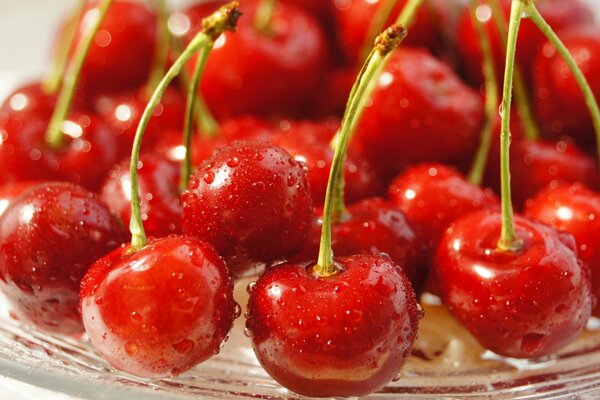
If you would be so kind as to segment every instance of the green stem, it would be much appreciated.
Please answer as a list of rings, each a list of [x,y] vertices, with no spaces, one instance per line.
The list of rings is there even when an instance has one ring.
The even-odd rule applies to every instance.
[[[518,251],[522,246],[522,242],[517,236],[514,224],[514,218],[511,197],[510,168],[510,123],[513,79],[516,50],[518,34],[526,0],[512,0],[511,12],[509,22],[505,68],[501,118],[502,118],[500,160],[501,158],[501,199],[502,225],[501,236],[498,242],[498,249],[502,251]]]
[[[317,264],[314,269],[314,273],[318,276],[326,277],[336,274],[331,245],[331,226],[336,197],[340,196],[338,189],[339,180],[343,180],[344,161],[347,145],[352,133],[358,124],[360,112],[364,107],[371,81],[375,76],[393,49],[397,47],[406,36],[406,29],[398,25],[393,25],[382,33],[375,42],[375,46],[360,72],[354,84],[344,115],[339,133],[339,139],[335,150],[329,177],[324,206],[322,228],[319,254]]]
[[[556,34],[537,9],[532,1],[528,1],[526,9],[526,13],[552,44],[568,66],[572,74],[580,88],[592,118],[596,139],[598,155],[600,153],[600,109],[594,94],[585,76],[579,67],[576,61],[570,53],[568,49]]]
[[[498,91],[497,78],[489,36],[485,30],[483,24],[476,15],[478,0],[471,0],[471,16],[473,20],[483,57],[483,63],[482,68],[485,84],[485,94],[486,98],[485,105],[485,122],[482,129],[480,145],[469,174],[468,178],[470,182],[476,185],[480,185],[483,179],[483,174],[485,170],[489,154],[492,133],[498,107]]]
[[[385,28],[386,24],[389,19],[392,12],[397,3],[397,0],[383,0],[379,4],[373,17],[370,23],[366,38],[361,49],[359,62],[362,62],[369,56],[373,46],[373,42],[377,36]]]
[[[258,4],[256,9],[256,13],[254,17],[254,26],[257,31],[266,34],[271,34],[271,22],[274,12],[276,4],[276,0],[260,0]]]
[[[514,74],[514,92],[518,113],[523,123],[525,137],[532,140],[540,138],[540,131],[533,115],[531,103],[522,73],[515,61]],[[489,0],[495,24],[501,39],[502,43],[506,43],[507,39],[506,18],[498,0]]]
[[[192,79],[188,86],[187,100],[184,123],[184,144],[186,149],[184,161],[182,165],[180,180],[180,190],[183,191],[187,188],[192,169],[191,154],[191,147],[194,111],[196,109],[197,103],[196,104],[198,90],[200,79],[204,70],[210,53],[213,47],[214,43],[212,43],[200,49]]]
[[[53,94],[57,92],[60,86],[68,61],[70,52],[74,42],[79,24],[82,18],[87,1],[85,0],[78,0],[77,6],[72,20],[67,25],[58,47],[58,51],[53,59],[51,67],[48,74],[45,78],[42,84],[43,91],[48,94]]]
[[[240,15],[237,2],[233,2],[222,7],[203,21],[203,30],[196,35],[173,64],[159,83],[151,97],[140,119],[135,136],[131,155],[130,168],[131,213],[130,226],[130,231],[132,235],[131,246],[131,251],[136,251],[146,245],[147,241],[141,214],[137,171],[143,135],[154,110],[161,100],[164,93],[170,84],[177,76],[186,64],[194,55],[197,51],[205,47],[211,47],[224,30],[234,30]]]
[[[157,21],[157,40],[153,62],[146,87],[149,96],[151,95],[163,76],[166,68],[169,52],[169,45],[171,37],[168,25],[169,10],[165,0],[155,0],[158,20]]]
[[[98,9],[98,15],[92,27],[85,35],[82,41],[76,49],[74,56],[69,67],[52,116],[49,123],[46,134],[46,142],[53,148],[58,148],[62,145],[63,134],[61,130],[61,125],[69,112],[71,103],[82,67],[94,38],[112,3],[112,0],[102,0]]]

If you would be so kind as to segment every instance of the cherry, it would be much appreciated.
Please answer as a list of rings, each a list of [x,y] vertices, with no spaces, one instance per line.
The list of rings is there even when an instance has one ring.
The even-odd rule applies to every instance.
[[[172,236],[151,241],[140,250],[131,253],[129,245],[119,248],[95,263],[86,274],[81,286],[81,309],[84,324],[93,346],[113,367],[138,376],[147,377],[175,376],[219,352],[220,346],[227,336],[236,317],[236,304],[233,298],[233,284],[223,260],[211,247],[196,239],[187,237]]]
[[[458,172],[450,167],[439,164],[421,164],[409,168],[396,178],[389,187],[389,195],[393,204],[405,213],[411,223],[420,231],[428,251],[432,256],[446,228],[457,218],[476,210],[496,210],[500,207],[498,199],[490,189],[484,189],[470,183]]]
[[[415,295],[407,278],[394,263],[384,257],[368,255],[358,255],[336,259],[337,274],[327,277],[315,276],[311,264],[284,264],[271,269],[261,276],[252,289],[248,305],[247,327],[251,336],[253,347],[262,366],[274,379],[292,391],[309,396],[362,396],[379,389],[397,374],[399,368],[407,358],[416,335],[419,316]]]
[[[142,156],[138,173],[138,181],[140,193],[142,217],[146,231],[151,236],[162,237],[174,233],[180,233],[182,208],[178,191],[180,169],[179,164],[154,154],[147,154]],[[109,174],[100,191],[100,196],[112,211],[119,216],[124,223],[128,223],[131,217],[131,201],[129,161],[127,160],[114,167]]]
[[[32,181],[19,181],[5,184],[0,187],[0,215],[2,215],[6,209],[14,200],[16,198],[27,190],[41,183],[40,182]]]
[[[56,95],[48,94],[43,90],[41,82],[34,82],[18,88],[9,95],[0,106],[0,123],[5,122],[9,115],[14,115],[18,113],[23,113],[23,115],[34,114],[38,113],[44,115],[50,116],[56,102]]]
[[[354,139],[353,145],[385,176],[392,176],[409,164],[418,162],[433,161],[457,162],[467,157],[471,159],[478,143],[479,131],[483,122],[483,112],[482,101],[479,95],[460,81],[449,66],[431,56],[423,50],[401,49],[392,55],[386,68],[379,78],[369,105],[365,110]]]
[[[533,89],[536,109],[544,134],[552,138],[557,138],[566,134],[574,137],[584,145],[593,144],[595,139],[593,135],[594,129],[585,99],[570,70],[566,63],[550,42],[546,43],[540,50],[534,62],[534,81]],[[592,72],[600,68],[600,35],[595,25],[582,28],[578,27],[561,32],[561,38],[583,72],[589,83],[596,99],[600,99],[600,79]]]
[[[122,243],[125,238],[125,231],[122,225],[96,196],[81,187],[67,183],[46,183],[32,188],[15,199],[0,217],[0,287],[8,300],[14,316],[47,332],[66,334],[75,334],[83,331],[78,305],[79,301],[79,287],[82,277],[93,262]]]
[[[243,274],[255,263],[268,262],[286,255],[298,248],[306,238],[312,217],[312,205],[305,167],[282,149],[262,142],[240,142],[222,149],[200,165],[189,183],[187,191],[182,195],[183,203],[182,227],[185,234],[201,238],[214,246],[220,254],[224,256],[232,272],[237,275]]]
[[[542,222],[558,230],[572,234],[576,240],[578,257],[591,268],[593,292],[596,298],[600,298],[600,250],[596,245],[600,239],[600,222],[598,218],[600,214],[600,196],[582,184],[576,183],[572,184],[561,184],[556,187],[550,187],[538,193],[534,198],[527,201],[524,213],[526,217]],[[600,306],[598,302],[592,313],[596,316],[600,316]]]
[[[97,33],[91,46],[82,70],[81,79],[78,86],[85,94],[86,98],[91,99],[99,94],[134,89],[144,84],[148,78],[154,55],[157,38],[157,16],[155,11],[147,4],[129,0],[114,0]],[[96,14],[99,0],[95,0],[87,3],[82,19],[77,29],[75,43],[80,43],[87,32],[86,22]],[[59,33],[58,41],[62,40]]]
[[[502,222],[501,214],[485,211],[480,211],[465,216],[454,223],[443,237],[437,253],[435,269],[442,299],[452,313],[475,337],[483,346],[501,355],[518,358],[535,358],[552,354],[572,341],[585,327],[595,301],[591,289],[589,269],[577,259],[573,237],[559,234],[547,226],[519,217],[515,219],[517,237],[522,241],[522,247],[517,251],[502,251],[497,248]]]

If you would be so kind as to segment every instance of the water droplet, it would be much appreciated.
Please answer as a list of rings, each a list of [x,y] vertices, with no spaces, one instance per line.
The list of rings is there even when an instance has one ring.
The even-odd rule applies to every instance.
[[[140,314],[135,311],[131,313],[131,318],[136,321],[141,322],[142,320],[142,318]]]
[[[237,157],[233,157],[229,159],[228,159],[226,163],[228,167],[233,168],[237,167],[239,164],[239,160]]]
[[[247,293],[251,295],[254,290],[256,286],[256,282],[251,282],[246,286]]]
[[[234,319],[235,319],[239,318],[242,312],[241,306],[237,303],[235,304],[234,313]]]
[[[138,347],[135,343],[131,342],[127,342],[124,348],[126,353],[131,356],[135,356],[138,352]]]
[[[182,354],[186,354],[190,352],[194,347],[194,342],[188,339],[187,339],[182,340],[182,341],[172,345],[173,349],[179,353]]]
[[[251,332],[248,328],[244,328],[244,330],[243,331],[245,336],[247,337],[251,337]]]
[[[209,184],[213,183],[215,179],[215,175],[214,172],[210,171],[207,171],[203,178],[206,183]],[[196,182],[196,187],[191,187],[191,189],[193,189],[197,188],[197,184]],[[196,181],[194,180],[193,180],[191,181]]]
[[[539,333],[529,333],[523,336],[521,346],[521,350],[526,354],[530,354],[539,351],[544,344],[546,335]]]

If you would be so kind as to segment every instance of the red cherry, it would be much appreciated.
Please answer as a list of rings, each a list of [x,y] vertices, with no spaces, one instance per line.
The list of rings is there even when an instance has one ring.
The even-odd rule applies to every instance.
[[[490,189],[485,189],[469,183],[462,175],[452,168],[438,164],[421,164],[408,169],[394,180],[389,188],[389,193],[392,203],[405,213],[408,218],[421,233],[424,241],[430,252],[435,251],[441,237],[446,229],[456,218],[477,210],[497,210],[499,206],[499,200]]]
[[[369,107],[366,108],[351,146],[355,146],[385,175],[393,175],[410,163],[429,161],[457,162],[471,159],[477,147],[483,118],[482,100],[480,95],[462,83],[449,66],[431,56],[423,50],[400,49],[391,56],[390,61],[378,81]]]
[[[50,183],[34,187],[15,199],[0,218],[0,287],[9,301],[13,313],[18,319],[34,325],[43,331],[66,334],[83,332],[79,310],[79,291],[80,281],[91,264],[125,240],[125,231],[122,223],[112,216],[107,207],[90,192],[78,186],[67,183]]]
[[[56,102],[56,96],[52,95],[46,94],[42,88],[42,83],[35,82],[30,84],[20,87],[13,91],[4,101],[0,107],[0,123],[4,123],[8,115],[13,115],[21,113],[24,115],[29,115],[38,113],[50,117]]]
[[[420,315],[414,293],[406,276],[388,258],[366,255],[336,259],[339,273],[326,279],[313,276],[310,266],[298,264],[284,264],[268,270],[253,286],[249,300],[247,327],[250,333],[254,350],[261,364],[274,379],[294,392],[309,396],[359,396],[368,394],[380,388],[396,376],[409,355],[415,338]]]
[[[582,184],[576,183],[574,184],[562,184],[557,187],[549,187],[541,192],[535,197],[526,202],[525,213],[526,217],[545,223],[560,231],[568,232],[574,236],[577,244],[577,251],[579,258],[591,268],[593,292],[596,298],[600,298],[600,249],[597,245],[600,241],[600,196]],[[593,311],[594,315],[600,316],[600,304],[597,303]]]
[[[150,236],[162,237],[174,233],[181,233],[181,223],[182,207],[178,190],[180,173],[180,165],[158,155],[146,154],[141,157],[141,165],[138,169],[138,182],[141,201],[140,205],[146,233]],[[129,159],[114,167],[109,174],[100,191],[100,196],[112,211],[119,216],[125,224],[129,224],[131,216],[131,201]]]
[[[93,41],[83,66],[78,86],[85,93],[85,97],[90,99],[99,94],[134,89],[144,84],[148,78],[150,70],[154,57],[157,34],[157,15],[147,3],[127,0],[114,0]],[[86,22],[97,13],[98,0],[88,2],[78,29],[74,43],[78,43],[86,33]],[[57,40],[61,40],[62,31]],[[72,49],[77,48],[75,44]]]
[[[97,261],[84,277],[81,288],[81,308],[84,325],[94,348],[115,368],[141,377],[161,377],[178,375],[219,352],[220,346],[227,336],[239,309],[233,298],[233,284],[222,258],[209,246],[193,238],[178,236],[172,236],[165,238],[153,240],[140,250],[130,253],[130,246],[123,246]]]
[[[6,209],[14,200],[16,198],[27,190],[41,183],[40,182],[32,181],[21,181],[19,182],[13,182],[5,184],[0,187],[0,215],[2,215]]]
[[[305,167],[282,149],[262,142],[241,142],[222,149],[204,162],[190,180],[187,191],[182,195],[183,203],[182,227],[185,234],[201,238],[214,246],[227,261],[228,265],[236,275],[242,274],[257,263],[269,262],[289,254],[299,247],[305,239],[312,219],[312,205]]]
[[[577,259],[572,236],[558,233],[550,227],[520,217],[514,218],[518,237],[524,242],[522,250],[514,252],[502,252],[497,249],[502,224],[500,213],[481,211],[466,216],[458,220],[448,229],[441,242],[436,257],[436,272],[442,299],[452,313],[475,337],[483,346],[501,355],[519,358],[534,358],[553,354],[576,338],[585,327],[595,301],[591,289],[589,269]]]
[[[317,0],[281,0],[282,3],[288,4],[302,9],[316,18],[321,22],[323,26],[327,27],[327,24],[331,24],[331,19],[333,12],[333,2],[329,1]]]
[[[237,32],[224,34],[213,49],[205,70],[201,88],[211,110],[220,119],[247,114],[266,116],[271,115],[286,115],[295,116],[302,115],[318,91],[325,66],[327,54],[327,45],[326,40],[318,24],[312,17],[301,10],[286,4],[277,3],[275,13],[271,21],[273,32],[269,34],[258,32],[254,26],[253,19],[255,7],[250,6],[242,10],[246,14],[239,22]],[[195,32],[200,19],[206,16],[206,5],[201,5],[187,10],[192,26],[191,33]]]
[[[535,59],[534,68],[534,99],[536,109],[544,134],[553,138],[557,138],[565,134],[573,136],[584,144],[591,145],[595,142],[593,126],[589,111],[581,91],[570,70],[562,58],[550,43],[546,43],[542,48]],[[593,72],[600,70],[600,34],[597,26],[589,26],[585,28],[579,27],[561,32],[561,39],[567,47],[585,76],[598,100],[600,100],[600,77]]]

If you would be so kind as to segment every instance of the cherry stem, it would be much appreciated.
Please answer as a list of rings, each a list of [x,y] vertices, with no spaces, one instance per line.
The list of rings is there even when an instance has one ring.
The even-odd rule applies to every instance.
[[[199,49],[212,46],[221,33],[227,30],[234,31],[240,14],[238,2],[233,2],[223,6],[210,16],[203,20],[203,30],[196,35],[178,57],[157,86],[148,103],[141,117],[136,132],[132,149],[130,167],[131,214],[130,225],[130,231],[132,235],[131,246],[132,251],[138,250],[147,244],[147,240],[145,232],[141,213],[137,171],[139,162],[139,156],[144,132],[155,109],[170,84],[179,74],[185,65]]]
[[[163,76],[165,71],[169,53],[169,46],[171,38],[170,32],[168,26],[169,9],[165,0],[155,0],[157,13],[157,40],[153,62],[146,87],[148,95],[151,95]]]
[[[389,55],[402,41],[406,36],[407,32],[405,28],[399,25],[392,25],[377,37],[374,47],[364,64],[353,86],[342,121],[336,148],[333,157],[325,199],[320,246],[317,264],[313,270],[316,275],[322,277],[332,276],[336,273],[331,245],[331,227],[336,196],[339,200],[340,194],[339,185],[343,178],[345,156],[348,142],[359,121],[361,112],[364,108],[371,82],[375,77]]]
[[[256,9],[256,13],[254,17],[254,26],[257,31],[266,34],[272,34],[271,23],[275,8],[276,4],[276,0],[260,0],[258,4]]]
[[[84,35],[82,42],[77,46],[74,56],[69,66],[53,113],[48,126],[46,134],[46,141],[49,146],[56,149],[61,146],[63,138],[63,133],[61,130],[61,125],[69,112],[70,108],[80,73],[89,50],[94,38],[112,3],[112,0],[102,0],[98,8],[98,14],[91,27],[88,32]]]
[[[43,91],[48,94],[53,94],[57,92],[60,86],[68,61],[70,52],[74,42],[79,24],[82,18],[87,1],[85,0],[78,0],[77,6],[72,20],[66,26],[63,38],[58,46],[58,50],[54,58],[50,69],[42,84]]]
[[[514,91],[518,113],[523,123],[525,137],[531,140],[539,139],[540,135],[540,131],[533,115],[531,103],[522,73],[515,61],[514,74]],[[495,24],[499,33],[502,43],[506,43],[507,39],[506,18],[498,0],[489,0]]]
[[[517,235],[514,224],[514,217],[511,199],[510,156],[510,125],[512,93],[515,59],[518,34],[525,7],[525,0],[512,0],[511,12],[509,22],[505,68],[503,95],[501,110],[501,116],[502,120],[501,129],[501,146],[500,150],[501,170],[501,201],[502,223],[501,236],[497,245],[499,250],[504,251],[517,251],[522,247],[523,243]]]
[[[532,1],[527,1],[526,15],[531,19],[547,38],[561,56],[567,65],[580,88],[592,118],[596,139],[598,155],[600,153],[600,108],[593,92],[584,74],[578,66],[576,61],[571,54],[568,49],[539,12]]]
[[[185,113],[184,126],[184,144],[186,149],[185,156],[182,166],[180,180],[180,190],[183,191],[187,188],[192,169],[191,150],[194,111],[196,108],[197,102],[196,104],[198,90],[200,79],[204,70],[210,53],[214,44],[214,42],[205,46],[200,50],[192,78],[188,85],[187,101]]]
[[[498,107],[498,103],[499,89],[497,83],[497,77],[495,69],[489,36],[485,30],[482,21],[477,17],[478,0],[471,0],[471,16],[473,20],[483,57],[482,72],[484,77],[486,102],[485,103],[485,122],[481,134],[480,144],[468,177],[469,181],[476,185],[481,185],[483,178],[483,174],[485,170],[489,154],[492,133]]]

